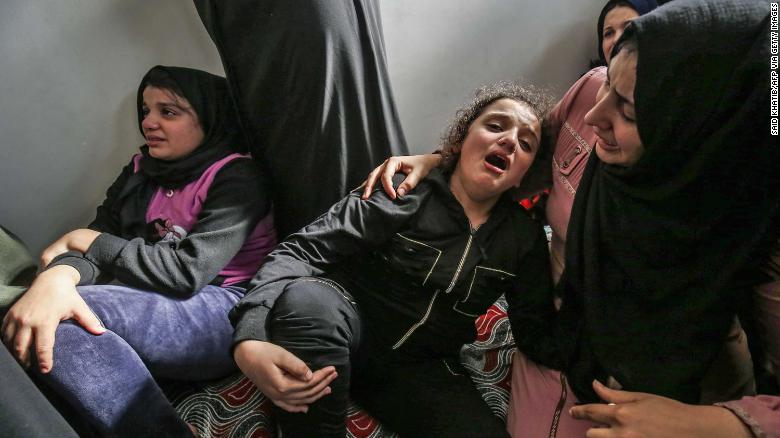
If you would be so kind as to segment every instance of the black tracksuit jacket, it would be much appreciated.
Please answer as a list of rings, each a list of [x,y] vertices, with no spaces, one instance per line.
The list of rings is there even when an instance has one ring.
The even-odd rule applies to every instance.
[[[438,356],[455,354],[464,343],[472,342],[476,337],[475,319],[504,293],[508,304],[508,313],[517,345],[526,355],[543,363],[549,353],[547,343],[540,341],[551,334],[554,312],[547,245],[542,226],[505,194],[495,206],[488,220],[476,230],[472,229],[461,205],[450,191],[447,177],[436,170],[413,191],[395,201],[376,189],[369,200],[362,201],[358,191],[351,193],[312,223],[291,236],[268,255],[264,264],[252,280],[249,291],[229,314],[236,329],[234,342],[250,339],[267,340],[266,316],[287,284],[301,277],[323,277],[339,283],[357,302],[363,325],[385,347],[416,355]]]

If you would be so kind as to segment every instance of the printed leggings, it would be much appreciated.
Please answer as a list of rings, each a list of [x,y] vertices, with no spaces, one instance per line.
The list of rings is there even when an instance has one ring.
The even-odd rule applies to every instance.
[[[108,331],[98,337],[89,333],[74,321],[64,321],[57,327],[54,351],[54,365],[51,373],[39,374],[41,379],[63,398],[94,427],[101,436],[192,436],[188,426],[180,418],[152,376],[178,380],[204,380],[222,377],[236,370],[230,351],[233,330],[226,314],[244,293],[242,288],[207,286],[189,298],[177,298],[117,285],[79,286],[78,291]]]

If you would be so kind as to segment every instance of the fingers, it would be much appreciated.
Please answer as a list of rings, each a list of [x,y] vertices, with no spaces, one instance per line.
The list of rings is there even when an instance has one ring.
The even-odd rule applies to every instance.
[[[330,387],[327,387],[323,388],[318,392],[309,397],[306,398],[298,401],[298,403],[308,405],[318,400],[322,397],[330,394],[331,393],[331,389]]]
[[[387,167],[389,160],[386,159],[381,165],[372,170],[364,184],[364,189],[361,198],[365,200],[369,198],[380,176]],[[391,189],[389,192],[385,186],[385,190],[391,199],[396,199],[396,194],[391,184]]]
[[[397,172],[401,170],[402,163],[397,157],[390,157],[387,161],[381,174],[381,181],[384,191],[389,195],[391,199],[396,199],[397,196],[402,196],[406,193],[406,189],[402,190],[396,191],[393,185],[392,178]]]
[[[327,393],[330,393],[328,386],[338,375],[334,368],[331,372],[318,376],[315,372],[315,376],[308,382],[308,386],[294,389],[289,389],[285,395],[285,399],[290,402],[309,404],[321,397],[323,392],[327,389]],[[323,370],[318,370],[317,373],[318,373]]]
[[[101,335],[106,331],[101,322],[84,301],[80,297],[73,310],[72,319],[76,320],[80,325],[90,333],[96,335]]]
[[[320,376],[315,375],[311,380],[319,382],[311,387],[296,388],[292,386],[281,392],[273,397],[269,396],[276,405],[289,412],[308,412],[308,406],[323,397],[329,395],[332,391],[328,385],[338,376],[334,369],[329,372]]]
[[[9,316],[9,314],[6,314],[2,322],[2,326],[0,329],[0,334],[2,337],[2,342],[10,348],[10,343],[14,333],[15,329],[15,325],[13,321]]]
[[[277,379],[273,384],[276,392],[288,402],[309,397],[318,389],[328,385],[331,381],[337,377],[334,367],[326,367],[312,374],[309,380],[304,381],[296,378],[290,375],[284,375]]]
[[[52,369],[54,364],[53,359],[53,351],[55,339],[55,334],[57,325],[46,325],[35,329],[35,351],[38,363],[39,369],[41,373],[47,373]]]
[[[278,356],[276,360],[277,365],[295,378],[308,382],[312,379],[313,375],[312,371],[309,368],[303,361],[288,351],[280,348],[278,351]]]
[[[604,427],[602,428],[592,428],[587,431],[585,437],[588,438],[613,438],[619,435],[615,433],[614,429]]]
[[[574,419],[582,420],[586,420],[607,425],[612,425],[616,424],[615,413],[617,405],[597,404],[586,404],[572,407],[569,412]]]
[[[415,187],[416,187],[419,182],[420,178],[420,173],[412,171],[413,172],[409,173],[402,183],[399,186],[397,190],[399,196],[403,196]]]
[[[641,393],[610,389],[595,379],[592,384],[592,385],[597,395],[603,400],[609,403],[628,403],[637,401],[642,398],[645,394]]]
[[[13,342],[12,351],[17,360],[27,369],[30,365],[30,359],[29,355],[31,344],[32,334],[29,328],[25,327],[17,331],[17,332]]]

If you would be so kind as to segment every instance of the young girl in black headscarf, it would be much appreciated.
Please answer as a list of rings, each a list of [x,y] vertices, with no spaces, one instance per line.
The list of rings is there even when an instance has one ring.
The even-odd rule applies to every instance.
[[[44,251],[41,264],[46,267],[26,294],[12,307],[3,323],[3,339],[22,364],[34,364],[42,379],[79,412],[103,436],[189,436],[192,432],[177,415],[151,376],[187,380],[213,379],[236,370],[230,352],[232,330],[226,312],[243,296],[245,286],[276,241],[262,174],[249,156],[241,153],[246,147],[237,125],[224,78],[193,69],[156,66],[145,75],[138,90],[137,106],[139,126],[146,142],[108,190],[106,198],[89,227],[69,232]],[[105,284],[111,278],[122,284]]]

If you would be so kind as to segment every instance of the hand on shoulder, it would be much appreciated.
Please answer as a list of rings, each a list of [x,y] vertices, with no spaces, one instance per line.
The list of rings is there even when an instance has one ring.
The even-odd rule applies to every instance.
[[[362,195],[362,199],[368,199],[373,191],[373,190],[379,180],[384,190],[392,200],[398,196],[402,197],[407,193],[417,186],[420,180],[424,178],[435,168],[441,163],[442,157],[440,154],[424,154],[426,155],[402,156],[397,156],[391,157],[386,160],[369,174],[363,185],[364,189]],[[403,182],[399,185],[397,191],[393,185],[392,178],[397,173],[403,173],[407,175]]]

